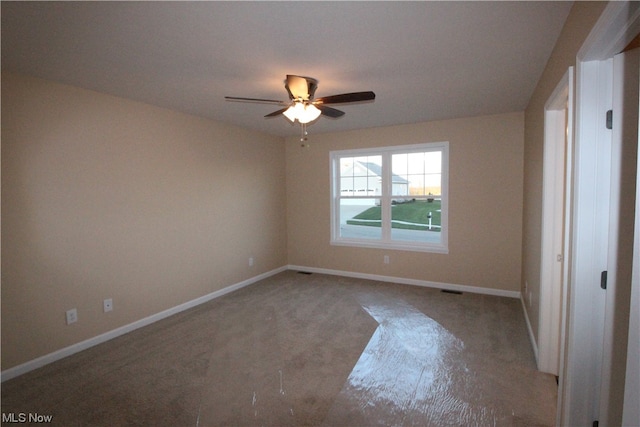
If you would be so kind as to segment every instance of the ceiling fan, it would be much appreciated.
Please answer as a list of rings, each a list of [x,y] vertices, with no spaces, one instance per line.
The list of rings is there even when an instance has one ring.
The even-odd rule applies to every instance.
[[[286,75],[285,86],[289,96],[289,101],[285,101],[266,99],[224,96],[229,101],[275,104],[284,107],[266,115],[265,118],[275,117],[282,114],[292,123],[299,122],[302,126],[303,135],[302,140],[306,135],[306,125],[315,121],[322,115],[332,118],[338,118],[344,115],[343,111],[328,106],[327,104],[339,104],[372,101],[376,98],[374,92],[370,91],[346,93],[313,99],[319,82],[314,78],[292,75]]]

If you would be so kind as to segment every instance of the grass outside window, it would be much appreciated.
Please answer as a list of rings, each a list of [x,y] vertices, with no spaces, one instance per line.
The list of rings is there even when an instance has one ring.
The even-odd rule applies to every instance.
[[[431,231],[440,231],[441,225],[441,200],[435,200],[431,202],[424,200],[417,200],[413,199],[405,202],[392,204],[392,228],[400,229],[425,230],[431,226]],[[370,208],[355,216],[351,220],[347,220],[347,224],[352,225],[359,225],[377,227],[381,227],[381,206],[376,206]],[[429,223],[429,214],[431,214],[431,223]]]

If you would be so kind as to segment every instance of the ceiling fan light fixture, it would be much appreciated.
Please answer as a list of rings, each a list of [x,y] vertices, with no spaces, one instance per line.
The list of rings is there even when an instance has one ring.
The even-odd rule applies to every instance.
[[[291,123],[294,123],[296,119],[296,116],[295,105],[292,105],[286,110],[282,113]]]
[[[304,124],[309,123],[317,119],[321,115],[321,111],[316,107],[313,104],[301,102],[296,102],[285,111],[284,110],[283,114],[286,118],[293,123],[297,120],[299,123]]]

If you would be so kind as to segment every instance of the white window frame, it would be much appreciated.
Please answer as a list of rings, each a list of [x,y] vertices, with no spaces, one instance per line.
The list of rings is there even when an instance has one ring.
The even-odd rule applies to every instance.
[[[332,151],[330,151],[331,217],[331,245],[388,249],[448,254],[448,217],[449,195],[448,183],[449,169],[449,141],[407,145]],[[426,151],[440,151],[442,156],[441,175],[441,220],[440,243],[391,240],[391,222],[390,218],[392,195],[391,155]],[[340,232],[340,200],[343,198],[340,193],[340,157],[382,156],[382,173],[383,177],[382,194],[380,198],[382,209],[382,227],[380,239],[364,239],[349,237],[341,237]]]

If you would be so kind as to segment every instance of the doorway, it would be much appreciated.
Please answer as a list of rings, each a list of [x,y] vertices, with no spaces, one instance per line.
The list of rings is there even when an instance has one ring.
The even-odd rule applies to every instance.
[[[610,234],[610,217],[618,217],[621,209],[610,203],[612,168],[612,131],[606,123],[608,111],[613,109],[614,56],[621,52],[640,31],[640,2],[609,2],[577,55],[576,75],[575,135],[573,152],[572,195],[570,234],[569,274],[566,331],[562,346],[567,349],[561,358],[557,425],[590,425],[598,421],[600,425],[621,425],[620,406],[610,404],[614,395],[619,394],[621,382],[611,381],[611,324],[606,313],[612,314],[612,304],[605,304],[608,284],[602,282],[603,272],[610,271],[609,250],[621,233]],[[623,375],[628,381],[634,373],[632,369]],[[626,401],[623,410],[629,405]]]

